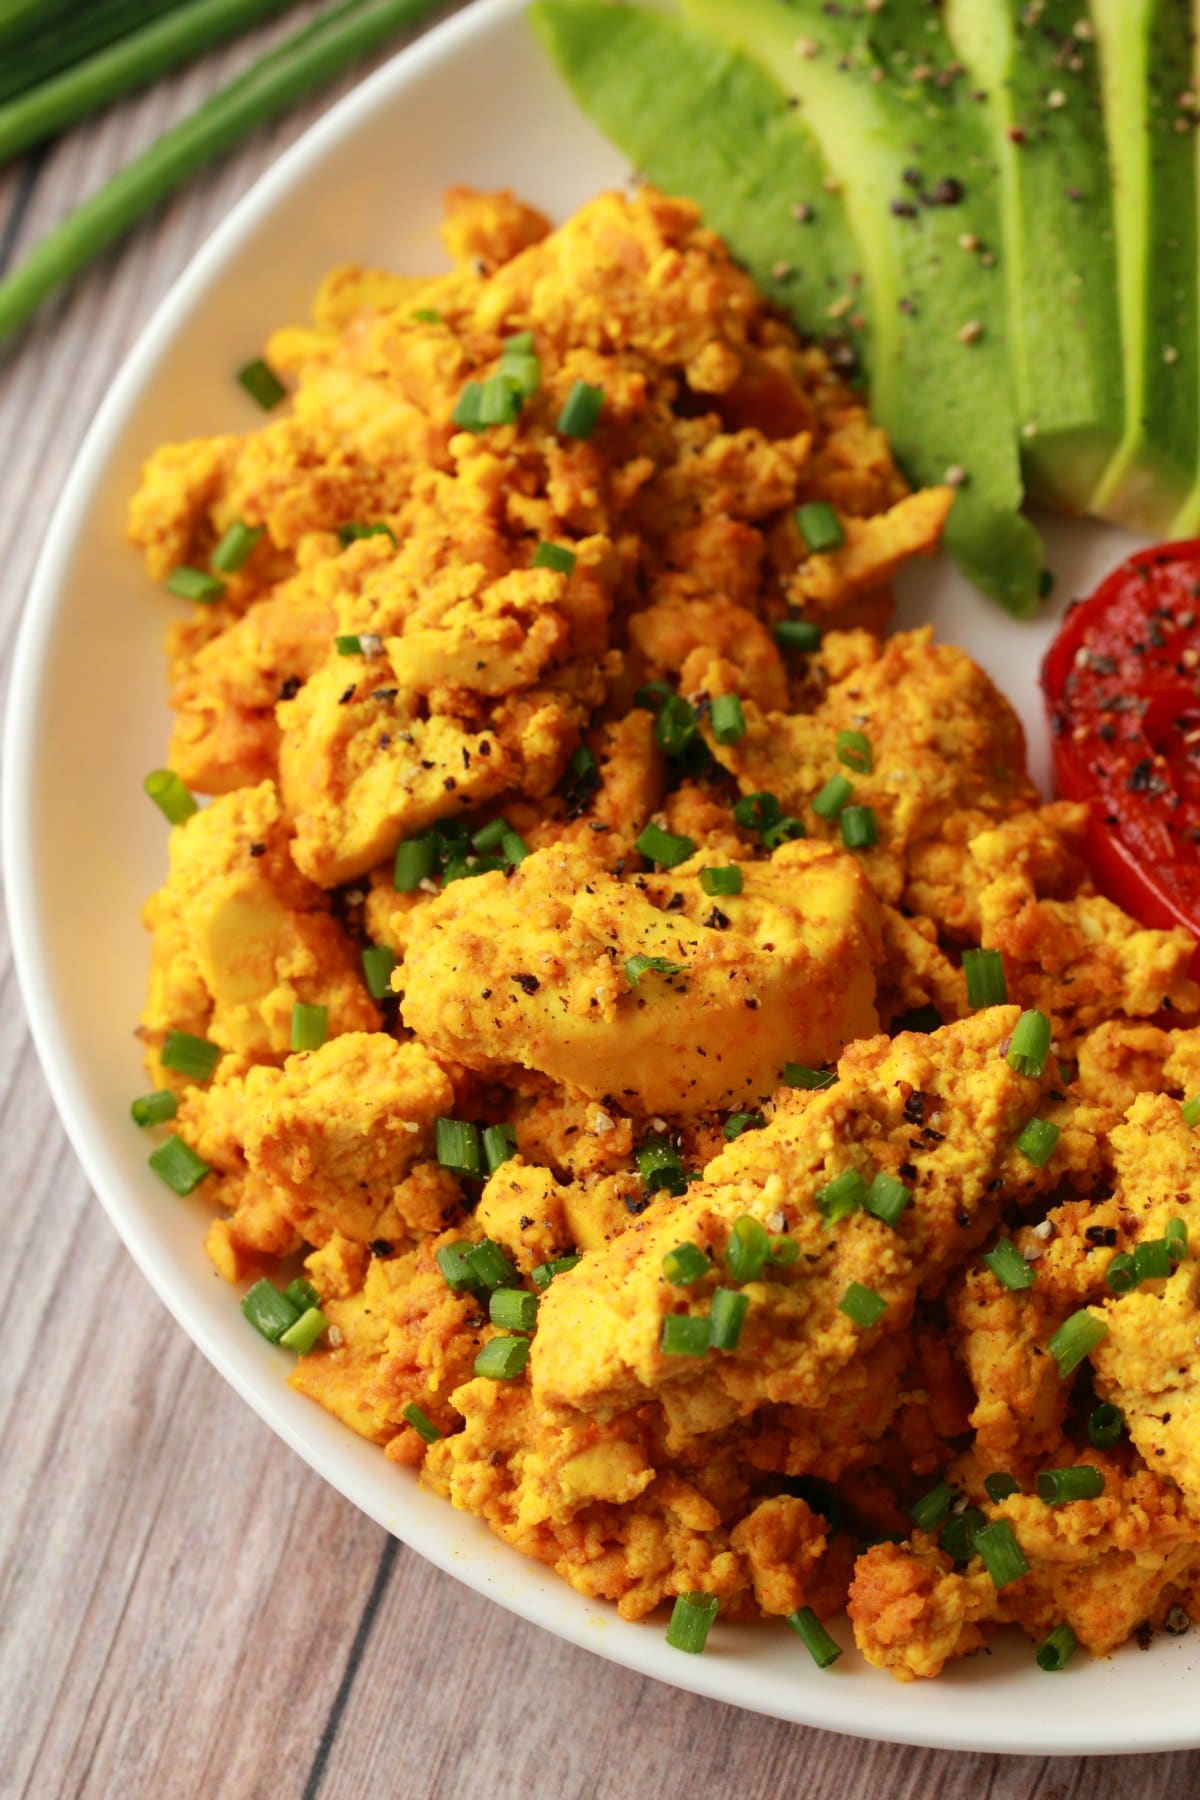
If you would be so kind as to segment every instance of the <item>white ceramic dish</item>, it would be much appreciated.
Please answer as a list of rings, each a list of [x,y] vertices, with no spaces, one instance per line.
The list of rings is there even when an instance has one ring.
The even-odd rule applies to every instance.
[[[954,1748],[1039,1753],[1146,1751],[1200,1742],[1192,1703],[1200,1661],[1195,1635],[1088,1665],[1080,1659],[1058,1680],[1039,1673],[1023,1637],[956,1667],[938,1684],[900,1687],[851,1655],[822,1675],[784,1629],[717,1628],[702,1658],[668,1649],[660,1622],[628,1625],[505,1548],[476,1521],[456,1513],[284,1384],[289,1360],[248,1331],[231,1291],[212,1273],[201,1246],[206,1207],[172,1199],[146,1167],[147,1143],[128,1121],[128,1099],[143,1086],[133,1028],[142,998],[146,945],[138,908],[161,878],[166,852],[161,821],[139,794],[143,773],[160,762],[168,729],[159,641],[169,601],[147,582],[121,531],[140,462],[157,442],[260,422],[229,376],[276,323],[300,317],[323,270],[339,260],[372,260],[415,271],[442,266],[435,235],[441,191],[454,181],[513,187],[558,217],[627,173],[620,159],[578,115],[542,59],[523,18],[523,0],[483,0],[380,70],[315,126],[243,200],[167,297],[113,385],[81,451],[48,534],[21,630],[7,722],[3,854],[18,968],[38,1050],[71,1140],[97,1193],[147,1279],[203,1352],[277,1433],[359,1507],[430,1560],[525,1618],[615,1661],[695,1692],[791,1720],[864,1736]],[[1035,674],[1053,622],[1019,627],[986,603],[941,563],[908,580],[901,608],[906,623],[924,617],[982,659],[1024,712],[1039,776],[1046,761]],[[1056,523],[1050,530],[1060,597],[1081,592],[1129,546],[1117,533]],[[61,896],[87,888],[87,929]]]

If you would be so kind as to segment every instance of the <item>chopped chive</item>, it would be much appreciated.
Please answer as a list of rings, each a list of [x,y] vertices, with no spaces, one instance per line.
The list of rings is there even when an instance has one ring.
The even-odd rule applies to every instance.
[[[409,316],[412,321],[423,323],[437,324],[442,322],[442,315],[437,309],[422,307],[413,310]]]
[[[134,1123],[143,1128],[164,1123],[175,1117],[178,1110],[178,1098],[171,1090],[162,1089],[134,1099],[129,1110]]]
[[[491,1323],[508,1330],[530,1332],[536,1328],[538,1308],[537,1296],[517,1287],[501,1287],[491,1292],[489,1303],[489,1318]]]
[[[654,680],[638,687],[633,694],[633,705],[640,710],[646,710],[657,715],[666,701],[673,696],[673,691],[669,684],[662,680]]]
[[[435,1141],[436,1159],[440,1165],[461,1176],[476,1177],[483,1175],[482,1149],[479,1128],[471,1122],[439,1117],[435,1123]]]
[[[784,815],[777,822],[764,828],[761,834],[761,840],[764,847],[771,852],[784,843],[806,838],[808,833],[802,821],[791,815]]]
[[[507,335],[502,341],[502,352],[506,355],[529,355],[534,353],[535,347],[535,337],[531,329]]]
[[[510,1380],[518,1378],[524,1372],[529,1360],[531,1349],[531,1340],[524,1336],[504,1336],[491,1339],[479,1350],[473,1365],[475,1376],[500,1380]]]
[[[777,622],[772,629],[776,641],[782,648],[814,653],[819,647],[823,636],[820,627],[809,621],[787,618]]]
[[[489,1174],[494,1172],[517,1154],[516,1131],[510,1123],[500,1123],[486,1127],[482,1134],[482,1146],[485,1163]]]
[[[224,574],[235,573],[241,569],[265,534],[265,526],[250,527],[240,520],[234,522],[226,531],[212,553],[211,562],[213,568]]]
[[[645,1139],[634,1153],[647,1193],[651,1193],[662,1187],[667,1187],[673,1192],[681,1192],[684,1183],[683,1166],[677,1151],[666,1137],[654,1136]]]
[[[180,1031],[168,1031],[160,1052],[160,1060],[163,1066],[198,1081],[209,1081],[223,1053],[222,1048],[204,1038]]]
[[[746,1131],[765,1129],[765,1119],[762,1113],[757,1111],[745,1111],[730,1115],[723,1126],[723,1134],[727,1141],[734,1141]]]
[[[258,358],[249,362],[237,371],[236,380],[263,411],[273,410],[287,395],[287,389],[264,359]]]
[[[1036,1167],[1042,1168],[1047,1165],[1054,1152],[1061,1134],[1060,1127],[1055,1123],[1034,1118],[1028,1122],[1016,1139],[1016,1148]]]
[[[198,803],[178,774],[168,769],[158,769],[150,773],[144,778],[143,789],[171,824],[180,825],[199,810]]]
[[[601,786],[601,779],[595,756],[587,745],[579,745],[572,754],[567,765],[567,782],[576,802],[586,801]]]
[[[742,868],[736,864],[702,868],[699,872],[699,881],[703,892],[710,897],[736,895],[742,893],[744,886],[744,877]]]
[[[957,1489],[943,1481],[930,1490],[909,1508],[909,1515],[917,1529],[927,1533],[935,1531],[947,1517],[957,1496]]]
[[[868,1197],[868,1188],[857,1170],[847,1169],[821,1188],[816,1195],[816,1204],[822,1216],[832,1224],[863,1208]]]
[[[673,834],[652,823],[645,827],[636,841],[635,847],[641,855],[665,868],[672,868],[682,863],[694,854],[696,846],[690,837]]]
[[[992,1250],[981,1258],[982,1263],[1002,1286],[1010,1291],[1022,1291],[1033,1287],[1035,1279],[1035,1270],[1025,1259],[1009,1238],[1001,1238]]]
[[[427,1444],[438,1440],[442,1434],[421,1408],[411,1401],[402,1408],[401,1415],[405,1421],[418,1435]]]
[[[530,853],[529,846],[516,830],[506,832],[501,842],[501,852],[506,862],[513,867],[518,867]]]
[[[515,388],[521,402],[534,397],[541,387],[542,371],[540,359],[534,354],[515,351],[505,351],[500,361],[496,379],[503,380]]]
[[[571,550],[550,542],[542,542],[537,545],[531,560],[531,568],[546,568],[567,576],[571,575],[576,563],[576,554]]]
[[[1060,1505],[1083,1499],[1094,1499],[1105,1491],[1105,1478],[1103,1472],[1092,1464],[1044,1470],[1036,1474],[1035,1483],[1038,1498],[1048,1505]]]
[[[301,1315],[300,1310],[265,1277],[253,1284],[241,1301],[241,1310],[248,1321],[262,1336],[273,1342],[279,1342],[284,1332],[296,1324]]]
[[[1087,1420],[1087,1431],[1090,1442],[1096,1447],[1102,1449],[1110,1448],[1118,1442],[1124,1427],[1124,1418],[1120,1409],[1113,1403],[1101,1403],[1092,1410]]]
[[[849,849],[858,849],[872,847],[878,842],[878,828],[877,817],[873,808],[868,806],[847,806],[840,814],[840,828],[844,846]]]
[[[1182,1218],[1174,1217],[1167,1222],[1164,1232],[1164,1239],[1171,1263],[1178,1263],[1187,1257],[1189,1245],[1188,1226]]]
[[[858,1282],[851,1282],[838,1303],[838,1309],[856,1325],[864,1329],[869,1329],[881,1320],[888,1311],[888,1304],[876,1291]]]
[[[296,1002],[292,1010],[290,1043],[292,1052],[306,1052],[319,1050],[328,1038],[328,1009],[326,1005]]]
[[[780,1078],[784,1085],[812,1091],[822,1091],[834,1085],[837,1079],[836,1071],[817,1069],[794,1062],[786,1062],[781,1071]]]
[[[1200,1124],[1200,1094],[1196,1094],[1184,1102],[1181,1107],[1181,1116],[1183,1123],[1190,1128],[1194,1128]]]
[[[1051,1044],[1051,1028],[1049,1019],[1037,1009],[1023,1012],[1014,1030],[1006,1058],[1009,1065],[1019,1075],[1040,1079],[1044,1071]]]
[[[795,512],[795,520],[805,544],[811,553],[825,553],[839,548],[845,541],[844,533],[833,507],[823,501],[815,501],[798,507]]]
[[[342,656],[358,655],[362,654],[362,644],[360,636],[356,634],[335,635],[334,641],[336,653]]]
[[[386,535],[391,541],[393,548],[398,547],[396,535],[392,527],[384,521],[366,522],[349,521],[338,526],[336,534],[342,547],[347,548],[351,543],[373,537]]]
[[[1150,1280],[1164,1279],[1170,1275],[1173,1266],[1165,1238],[1142,1242],[1134,1248],[1133,1257],[1135,1283]]]
[[[873,767],[873,753],[870,741],[862,732],[855,730],[839,730],[836,742],[837,757],[839,761],[861,774],[871,773]]]
[[[774,795],[766,792],[757,792],[741,796],[735,803],[732,810],[735,823],[746,830],[760,832],[777,823],[782,818],[782,808]]]
[[[665,975],[674,975],[686,972],[686,965],[675,963],[664,958],[644,955],[638,955],[626,960],[623,970],[631,987],[638,988],[642,976],[647,972]]]
[[[467,1253],[473,1247],[468,1240],[459,1240],[439,1247],[435,1253],[435,1260],[448,1287],[455,1293],[477,1290],[481,1284],[475,1271],[467,1259]]]
[[[811,802],[812,810],[825,820],[833,820],[843,811],[854,791],[853,784],[846,776],[839,773],[830,777]]]
[[[176,1194],[186,1197],[211,1171],[211,1166],[201,1158],[179,1136],[171,1136],[155,1149],[149,1158],[149,1165]]]
[[[713,1265],[709,1257],[692,1242],[684,1242],[665,1254],[662,1260],[662,1270],[666,1279],[674,1285],[689,1286],[700,1280],[711,1271]]]
[[[278,1340],[281,1345],[301,1355],[309,1354],[326,1330],[329,1322],[324,1312],[316,1306],[307,1308],[280,1336]]]
[[[911,1190],[892,1175],[880,1171],[874,1176],[863,1204],[864,1210],[894,1229],[913,1196]]]
[[[801,1639],[818,1668],[824,1669],[832,1665],[843,1653],[840,1647],[826,1630],[812,1608],[805,1606],[787,1615],[786,1623]]]
[[[718,1613],[719,1602],[717,1596],[696,1592],[678,1595],[675,1601],[665,1640],[673,1648],[693,1654],[703,1653],[710,1629]]]
[[[165,583],[166,590],[177,597],[204,604],[210,604],[220,599],[226,591],[224,582],[217,577],[188,565],[179,565],[168,576]]]
[[[712,1348],[731,1352],[736,1349],[750,1304],[750,1296],[732,1289],[718,1288],[713,1291],[709,1320],[709,1340]]]
[[[396,848],[393,881],[394,890],[398,892],[412,892],[417,890],[423,881],[431,877],[437,863],[437,846],[434,838],[427,834],[402,841]]]
[[[794,1239],[782,1234],[772,1236],[770,1243],[770,1261],[777,1266],[782,1267],[792,1266],[798,1259],[800,1252],[798,1243]]]
[[[677,759],[685,753],[696,736],[698,727],[695,711],[687,700],[675,693],[669,691],[658,710],[655,727],[655,739],[666,755]]]
[[[517,1285],[519,1280],[516,1269],[499,1244],[486,1237],[479,1242],[470,1246],[465,1253],[466,1264],[476,1279],[476,1285],[489,1292],[502,1287]]]
[[[710,1343],[709,1320],[704,1316],[678,1315],[667,1315],[662,1322],[660,1345],[662,1354],[670,1356],[701,1356],[707,1353]]]
[[[556,421],[556,430],[559,434],[579,440],[585,440],[591,437],[599,421],[605,402],[605,392],[602,388],[576,379]]]
[[[968,1506],[964,1511],[949,1518],[939,1533],[939,1547],[956,1561],[968,1561],[972,1553],[972,1540],[976,1531],[986,1524],[986,1516],[978,1507]]]
[[[362,962],[365,981],[370,995],[377,1000],[385,999],[391,996],[391,976],[398,960],[389,946],[371,943],[362,950]]]
[[[478,404],[479,417],[484,426],[515,425],[519,420],[524,397],[521,388],[515,379],[505,372],[499,372],[485,379],[482,384]]]
[[[983,1485],[990,1499],[997,1504],[1009,1497],[1020,1492],[1020,1484],[1008,1471],[998,1471],[985,1477]]]
[[[966,979],[968,1004],[973,1008],[980,1009],[1007,1003],[1008,996],[1003,957],[1001,950],[976,948],[963,951],[962,966]]]
[[[1061,1378],[1066,1378],[1092,1350],[1107,1338],[1110,1329],[1107,1323],[1095,1318],[1084,1308],[1070,1316],[1051,1338],[1047,1348],[1055,1359]]]
[[[1119,1252],[1111,1258],[1105,1273],[1106,1284],[1113,1293],[1120,1295],[1130,1292],[1137,1284],[1139,1279],[1136,1269],[1134,1257],[1127,1252]]]
[[[759,1279],[771,1252],[770,1237],[763,1225],[750,1215],[743,1215],[734,1221],[724,1249],[723,1258],[726,1267],[735,1281],[742,1284]]]
[[[532,1267],[531,1276],[535,1286],[541,1290],[548,1288],[557,1276],[577,1266],[582,1259],[580,1255],[576,1254],[550,1260]]]
[[[746,725],[741,701],[738,696],[726,694],[715,697],[712,701],[710,715],[714,736],[721,745],[729,745],[738,741],[745,735]]]
[[[475,433],[481,433],[485,428],[482,411],[483,383],[471,379],[464,385],[451,415],[451,422],[459,428]]]
[[[1075,1650],[1077,1643],[1076,1635],[1069,1624],[1063,1623],[1053,1629],[1037,1648],[1036,1661],[1038,1668],[1048,1672],[1059,1672],[1063,1669]]]
[[[505,869],[507,865],[502,857],[484,857],[459,855],[453,857],[446,865],[441,878],[443,888],[461,879],[473,878],[489,872]]]
[[[285,1298],[301,1313],[320,1304],[320,1294],[314,1285],[302,1276],[290,1281],[283,1291]]]
[[[482,853],[490,853],[499,849],[505,834],[511,829],[506,819],[500,817],[489,822],[475,831],[470,840],[473,850]]]
[[[1009,1522],[1002,1519],[992,1521],[975,1532],[972,1544],[973,1550],[980,1555],[997,1590],[1029,1573],[1029,1566]]]

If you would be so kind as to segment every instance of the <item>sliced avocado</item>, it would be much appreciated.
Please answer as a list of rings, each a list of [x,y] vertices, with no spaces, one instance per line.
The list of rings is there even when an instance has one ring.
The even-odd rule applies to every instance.
[[[1016,413],[1006,350],[1006,311],[993,148],[985,115],[947,38],[936,8],[922,5],[828,6],[821,0],[683,0],[684,14],[715,35],[751,53],[799,102],[840,185],[863,265],[873,333],[870,360],[872,410],[913,481],[939,483],[956,466],[966,474],[947,522],[945,543],[970,579],[1021,617],[1037,608],[1042,562],[1040,539],[1020,511],[1023,495]]]
[[[1032,496],[1065,511],[1085,512],[1122,439],[1124,423],[1123,377],[1112,192],[1095,33],[1085,0],[1044,0],[1035,8],[1025,0],[948,0],[945,17],[951,40],[968,67],[972,88],[987,91],[993,157],[999,170],[1010,362],[1026,479]]]
[[[1200,361],[1197,332],[1197,193],[1193,107],[1181,99],[1193,91],[1193,8],[1186,0],[1092,0],[1091,14],[1099,45],[1108,141],[1113,168],[1119,292],[1126,388],[1124,438],[1101,479],[1091,509],[1133,529],[1160,536],[1189,505],[1197,468]]]
[[[806,334],[854,339],[861,353],[866,324],[855,292],[858,252],[840,200],[823,186],[828,170],[810,133],[797,119],[794,103],[752,60],[670,17],[608,0],[540,0],[529,10],[534,29],[583,109],[629,158],[639,172],[667,193],[689,195],[766,294],[791,313]]]

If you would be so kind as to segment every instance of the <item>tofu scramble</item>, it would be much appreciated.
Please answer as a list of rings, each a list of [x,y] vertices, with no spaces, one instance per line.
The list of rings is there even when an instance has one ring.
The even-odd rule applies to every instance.
[[[162,447],[147,463],[129,522],[152,576],[200,599],[168,633],[175,810],[167,881],[146,907],[152,970],[141,1030],[171,1184],[212,1201],[208,1254],[226,1280],[267,1296],[259,1328],[300,1348],[291,1383],[518,1550],[634,1620],[673,1600],[672,1640],[699,1649],[711,1617],[788,1619],[823,1661],[821,1622],[848,1608],[859,1650],[901,1680],[932,1676],[1009,1623],[1036,1639],[1043,1666],[1200,1613],[1200,1404],[1189,1378],[1200,1327],[1189,1235],[1200,1244],[1200,1149],[1187,1099],[1200,1087],[1200,996],[1187,932],[1145,929],[1096,892],[1082,854],[1085,807],[1039,800],[1014,712],[979,667],[925,630],[884,637],[894,572],[937,545],[951,490],[909,491],[832,347],[798,341],[686,203],[648,189],[597,198],[558,229],[508,194],[451,193],[445,232],[454,271],[422,280],[345,267],[322,285],[312,326],[279,330],[265,352],[290,401],[256,431]]]

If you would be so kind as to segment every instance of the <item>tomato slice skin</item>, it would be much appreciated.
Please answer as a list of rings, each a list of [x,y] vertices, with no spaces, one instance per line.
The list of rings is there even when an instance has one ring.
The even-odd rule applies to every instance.
[[[1089,805],[1088,856],[1099,889],[1142,923],[1157,927],[1182,926],[1200,940],[1200,538],[1139,551],[1111,573],[1089,599],[1073,607],[1043,664],[1042,682],[1051,728],[1054,771],[1060,794]]]

